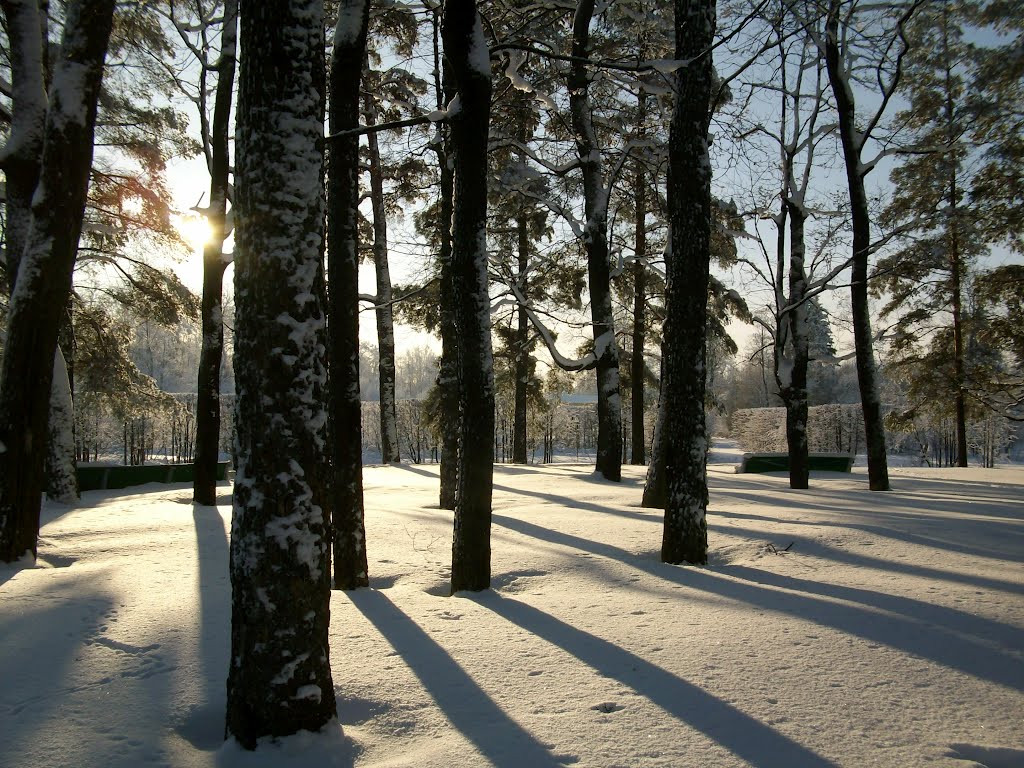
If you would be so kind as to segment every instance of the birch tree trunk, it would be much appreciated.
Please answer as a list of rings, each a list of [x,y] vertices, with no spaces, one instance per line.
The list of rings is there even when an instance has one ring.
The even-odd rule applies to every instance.
[[[329,511],[325,395],[326,386],[323,257],[324,238],[323,167],[325,75],[322,2],[318,0],[242,0],[240,7],[240,69],[236,137],[236,235],[235,292],[237,309],[235,354],[237,458],[230,550],[232,597],[231,653],[227,685],[226,733],[251,750],[262,736],[288,736],[300,730],[317,731],[337,715],[328,646],[330,584]]]
[[[217,467],[220,444],[220,378],[224,344],[222,304],[223,280],[225,270],[224,243],[227,237],[226,220],[229,183],[229,124],[235,73],[237,34],[238,0],[225,0],[221,44],[218,63],[218,77],[211,134],[210,201],[207,219],[210,230],[210,237],[203,250],[203,288],[201,308],[202,342],[197,379],[196,434],[194,466],[194,501],[199,504],[211,506],[216,504]]]
[[[661,559],[669,563],[705,564],[707,560],[707,535],[706,512],[708,498],[706,468],[707,441],[705,415],[706,359],[706,329],[711,227],[711,170],[708,152],[708,132],[712,86],[711,48],[715,27],[715,0],[675,0],[675,59],[690,62],[676,71],[674,107],[670,125],[668,187],[668,209],[671,232],[667,273],[663,351],[663,449],[667,493]]]
[[[851,300],[857,372],[865,430],[870,490],[883,491],[890,489],[877,367],[874,357],[868,293],[868,266],[870,250],[870,214],[864,180],[865,168],[861,164],[864,136],[856,126],[856,103],[840,54],[838,36],[840,2],[832,0],[826,20],[824,51],[829,80],[836,102],[839,130],[847,176],[850,202],[852,237]]]
[[[494,387],[486,240],[487,186],[487,146],[491,91],[491,73],[487,46],[475,0],[446,0],[442,30],[445,54],[462,109],[450,119],[455,178],[452,235],[452,269],[459,345],[458,360],[460,402],[459,479],[454,525],[451,592],[484,590],[490,586],[490,533],[494,438]]]
[[[358,226],[359,178],[359,138],[354,135],[333,140],[330,146],[328,174],[328,217],[330,405],[330,434],[332,462],[334,585],[335,589],[352,589],[369,585],[365,535],[362,463],[361,409],[359,379]],[[362,66],[365,55],[369,8],[368,0],[343,0],[339,9],[330,74],[330,132],[336,133],[358,127]]]
[[[587,257],[598,396],[598,438],[596,470],[608,480],[621,480],[622,435],[618,345],[616,341],[610,282],[610,269],[607,236],[608,191],[604,185],[600,150],[593,124],[588,93],[590,75],[585,67],[589,54],[589,28],[594,12],[594,0],[579,0],[572,26],[572,64],[568,82],[571,122],[583,178],[585,216],[584,245]]]
[[[376,278],[376,316],[379,362],[378,368],[379,386],[382,463],[397,463],[401,461],[397,424],[396,387],[396,372],[393,298],[388,259],[388,238],[381,158],[376,133],[367,133],[369,161],[370,195],[373,216],[373,254]],[[376,107],[371,94],[364,94],[364,108],[368,125],[376,124]]]
[[[32,199],[31,219],[9,307],[7,340],[0,379],[0,560],[11,562],[28,552],[36,556],[48,414],[59,330],[70,291],[91,166],[98,95],[112,22],[114,0],[81,0],[67,5],[64,37],[51,88],[45,123],[38,188]],[[37,15],[35,33],[40,29]]]

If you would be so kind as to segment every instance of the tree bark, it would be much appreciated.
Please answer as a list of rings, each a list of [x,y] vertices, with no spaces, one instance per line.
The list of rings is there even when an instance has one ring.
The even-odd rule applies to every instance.
[[[220,378],[224,344],[222,305],[223,279],[226,267],[223,251],[226,238],[226,219],[229,182],[229,123],[235,72],[237,33],[238,0],[225,0],[218,77],[211,134],[210,201],[207,219],[211,235],[203,250],[203,288],[201,308],[202,342],[197,379],[196,434],[194,465],[194,502],[211,507],[216,504],[217,466],[220,450]]]
[[[376,278],[376,308],[375,313],[377,329],[379,362],[378,368],[379,385],[382,463],[397,463],[401,461],[397,424],[396,387],[396,371],[393,298],[388,259],[388,238],[381,158],[376,133],[370,131],[367,135],[369,160],[370,196],[373,215],[373,254]],[[376,124],[376,108],[373,95],[366,92],[364,96],[364,107],[368,124]]]
[[[855,122],[856,109],[854,96],[842,66],[838,38],[840,2],[832,0],[826,21],[825,56],[830,85],[836,100],[839,130],[847,176],[850,201],[852,235],[851,300],[857,373],[864,419],[869,481],[869,489],[879,491],[889,490],[885,434],[882,416],[879,382],[874,355],[868,296],[868,266],[870,250],[870,215],[861,162],[862,139]]]
[[[455,179],[452,236],[452,268],[456,306],[455,318],[459,336],[458,363],[460,402],[459,481],[454,524],[451,591],[487,589],[490,585],[490,539],[494,422],[494,387],[486,240],[487,184],[487,146],[491,91],[491,75],[486,43],[475,0],[446,0],[442,30],[443,46],[462,109],[450,120]]]
[[[584,245],[587,257],[598,396],[598,438],[596,470],[608,480],[619,481],[621,477],[622,435],[618,345],[615,332],[610,281],[610,269],[607,236],[608,191],[603,182],[600,151],[592,119],[588,93],[589,79],[586,64],[589,54],[589,28],[594,12],[594,0],[579,0],[573,22],[572,35],[572,63],[568,81],[571,120],[578,157],[582,169],[585,213]]]
[[[634,182],[635,250],[635,259],[632,270],[634,287],[631,375],[631,414],[632,418],[631,441],[631,464],[643,466],[646,462],[646,445],[644,424],[645,406],[644,400],[645,388],[644,376],[645,372],[646,315],[646,182],[642,160],[637,159],[635,166]],[[645,98],[640,96],[640,123],[644,118]]]
[[[242,0],[240,11],[240,68],[236,139],[236,235],[235,292],[237,309],[235,366],[238,463],[235,484],[230,553],[232,596],[231,657],[227,685],[227,734],[250,750],[261,737],[290,735],[300,730],[317,731],[337,715],[328,646],[330,575],[328,470],[326,454],[324,279],[323,131],[325,79],[322,4],[319,0]]]
[[[358,227],[359,180],[359,138],[353,135],[332,141],[330,148],[328,174],[328,245],[329,283],[330,435],[332,463],[334,586],[337,590],[369,586],[363,500],[361,413],[359,380]],[[365,53],[369,10],[368,0],[343,0],[340,8],[330,72],[330,130],[332,134],[356,128],[359,121],[359,90]]]
[[[786,427],[789,462],[790,488],[795,489],[807,489],[809,484],[809,453],[807,431],[808,409],[807,378],[809,359],[809,348],[806,319],[805,229],[806,215],[802,207],[787,201],[790,236],[790,254],[788,284],[788,309],[782,321],[787,327],[791,348],[788,374],[784,377],[777,375],[777,381],[786,409]],[[779,368],[778,356],[787,354],[785,349],[777,349],[777,372]]]
[[[46,491],[49,498],[64,504],[71,504],[80,498],[75,462],[74,409],[71,381],[67,364],[59,344],[55,353],[48,422],[47,455],[45,463]]]
[[[528,456],[527,447],[528,385],[530,377],[529,322],[525,307],[520,305],[516,312],[517,324],[514,345],[515,354],[514,367],[514,410],[512,464],[526,464]],[[526,214],[522,211],[517,218],[517,284],[523,296],[529,296],[528,279],[529,235]]]
[[[670,125],[668,187],[668,207],[671,231],[667,274],[663,352],[664,457],[667,492],[661,558],[664,563],[706,564],[707,560],[707,532],[706,513],[708,498],[706,468],[707,442],[705,416],[706,358],[706,329],[711,229],[711,169],[708,151],[708,132],[712,86],[711,48],[715,27],[715,0],[675,0],[675,58],[691,63],[675,72],[675,104]]]
[[[113,0],[82,0],[68,4],[63,42],[49,99],[39,177],[39,187],[32,199],[31,221],[8,311],[7,340],[0,379],[0,560],[11,562],[28,552],[36,556],[48,414],[59,328],[68,299],[86,199],[99,91],[113,14]]]

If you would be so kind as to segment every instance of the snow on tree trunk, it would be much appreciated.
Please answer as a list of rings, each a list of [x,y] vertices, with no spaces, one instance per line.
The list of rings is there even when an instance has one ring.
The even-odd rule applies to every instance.
[[[359,138],[353,135],[334,140],[330,146],[328,174],[328,225],[330,312],[329,321],[330,394],[331,426],[334,587],[338,590],[369,586],[363,503],[361,409],[359,381],[358,227],[359,177]],[[365,50],[369,12],[368,0],[345,0],[339,9],[330,74],[330,130],[332,134],[359,127],[359,90]]]
[[[54,73],[46,117],[38,187],[32,201],[31,221],[8,311],[7,336],[0,382],[0,561],[11,562],[28,552],[36,556],[48,414],[58,334],[69,295],[92,159],[96,106],[113,16],[113,0],[81,0],[67,5],[63,43]]]
[[[221,44],[218,63],[218,77],[211,136],[211,182],[209,211],[206,215],[211,234],[203,250],[203,288],[201,308],[202,340],[197,378],[196,427],[193,494],[195,503],[211,506],[216,504],[217,465],[220,451],[220,380],[224,343],[222,307],[223,279],[226,266],[223,253],[226,236],[226,219],[229,182],[229,120],[233,94],[236,56],[238,1],[228,0],[225,4]]]
[[[381,158],[376,133],[372,132],[367,135],[368,144],[371,206],[373,214],[373,256],[376,278],[376,319],[379,361],[378,365],[382,463],[397,463],[401,461],[397,424],[396,385],[396,359],[395,355],[393,295],[388,262],[388,238]],[[365,94],[365,109],[367,124],[376,124],[376,108],[372,94]]]
[[[494,383],[490,328],[486,234],[487,192],[487,145],[491,90],[490,60],[475,0],[446,0],[442,30],[445,54],[462,109],[451,119],[451,146],[454,159],[454,203],[452,233],[452,272],[459,346],[457,355],[460,399],[459,476],[454,525],[451,593],[463,590],[484,590],[490,586],[490,535],[494,437]]]
[[[618,344],[615,336],[607,236],[608,191],[603,182],[601,156],[590,108],[588,90],[590,76],[585,64],[589,54],[589,28],[594,12],[594,0],[580,0],[574,16],[572,32],[572,54],[574,58],[569,77],[570,113],[575,142],[582,171],[585,214],[584,245],[587,257],[598,396],[598,438],[596,470],[608,480],[621,480],[622,436]]]
[[[71,504],[79,498],[75,458],[74,405],[68,367],[59,344],[54,355],[48,427],[47,454],[45,465],[47,497],[62,503]]]
[[[39,178],[47,104],[44,80],[44,57],[38,0],[1,0],[0,5],[4,12],[10,45],[12,120],[9,136],[0,156],[0,163],[5,175],[5,197],[6,219],[4,232],[7,274],[12,290],[29,231],[31,220],[31,203]]]
[[[839,130],[848,182],[852,235],[851,301],[857,373],[864,419],[870,490],[882,491],[890,489],[877,367],[874,358],[868,294],[868,265],[871,245],[870,214],[861,163],[862,135],[857,128],[855,100],[842,62],[838,34],[840,7],[838,0],[832,0],[827,18],[824,42],[826,64],[831,88],[835,97]]]
[[[243,0],[240,9],[240,69],[236,133],[235,412],[237,461],[230,549],[232,596],[231,658],[227,684],[227,733],[247,749],[255,749],[258,738],[318,730],[337,715],[328,646],[330,584],[329,513],[325,394],[326,387],[323,258],[324,236],[323,174],[324,50],[322,0]]]
[[[666,406],[663,397],[660,397],[652,444],[651,454],[643,492],[641,506],[644,508],[665,509],[667,500],[664,464],[664,425]],[[662,386],[664,386],[664,369],[662,369]]]
[[[669,563],[705,564],[707,560],[707,501],[705,397],[706,377],[706,330],[711,228],[711,170],[708,152],[708,130],[712,92],[711,46],[715,28],[715,0],[675,0],[675,59],[690,62],[676,72],[674,105],[670,126],[667,193],[670,228],[670,251],[667,266],[663,351],[664,461],[667,493],[661,559]]]

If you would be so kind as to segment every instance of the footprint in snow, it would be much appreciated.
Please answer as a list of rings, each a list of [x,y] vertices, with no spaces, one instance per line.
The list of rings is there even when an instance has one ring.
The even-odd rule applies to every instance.
[[[614,702],[602,702],[591,707],[591,709],[602,713],[610,713],[622,710],[624,707]]]

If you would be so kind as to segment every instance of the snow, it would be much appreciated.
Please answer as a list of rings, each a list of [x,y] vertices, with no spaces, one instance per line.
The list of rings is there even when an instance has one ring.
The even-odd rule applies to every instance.
[[[709,457],[709,567],[677,567],[660,564],[661,513],[639,507],[644,468],[624,466],[622,484],[602,481],[589,465],[495,466],[492,591],[448,597],[452,515],[437,508],[437,466],[373,466],[364,471],[371,588],[332,595],[330,643],[340,722],[247,752],[223,738],[230,609],[227,562],[230,486],[220,485],[217,509],[194,506],[188,485],[153,485],[122,491],[88,491],[76,506],[46,503],[37,565],[0,566],[0,740],[5,768],[59,765],[90,767],[413,766],[937,766],[1024,766],[1024,466],[961,469],[891,468],[893,492],[871,493],[862,467],[849,474],[813,473],[809,491],[790,491],[785,474],[735,475],[740,450],[718,441]]]

